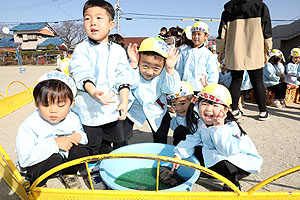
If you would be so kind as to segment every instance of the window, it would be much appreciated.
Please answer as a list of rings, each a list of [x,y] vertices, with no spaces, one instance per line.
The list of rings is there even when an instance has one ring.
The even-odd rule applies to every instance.
[[[27,36],[28,40],[37,40],[37,35],[33,34],[28,34]]]

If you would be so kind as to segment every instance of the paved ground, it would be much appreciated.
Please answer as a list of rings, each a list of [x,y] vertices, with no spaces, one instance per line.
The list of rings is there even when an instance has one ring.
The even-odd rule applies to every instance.
[[[299,119],[300,115],[300,104],[291,103],[287,108],[277,109],[269,106],[269,112],[273,115],[270,120],[263,122],[257,120],[257,105],[246,101],[244,111],[244,117],[239,120],[241,125],[252,139],[256,146],[260,155],[265,159],[260,173],[256,175],[251,175],[245,178],[241,183],[243,192],[253,186],[277,173],[295,166],[299,165],[300,161],[300,142],[299,131],[300,123]],[[14,162],[16,159],[16,155],[14,151],[15,147],[15,139],[18,127],[27,116],[35,110],[33,102],[24,107],[0,119],[1,134],[0,143]],[[13,80],[19,80],[30,86],[39,76],[48,70],[55,68],[53,67],[38,67],[35,66],[26,68],[26,73],[20,74],[17,67],[0,67],[0,93],[3,94],[8,84]],[[299,172],[293,175],[287,176],[272,183],[263,188],[264,191],[300,191],[300,181]],[[148,125],[144,124],[142,128],[134,127],[134,136],[130,141],[131,143],[148,142],[152,142],[152,137]],[[7,186],[3,179],[0,179],[0,199],[18,199]],[[206,186],[195,184],[193,190],[200,191],[212,189]],[[63,187],[55,178],[48,183],[50,187],[54,186]],[[172,144],[172,132],[170,131],[168,143]],[[16,92],[19,90],[15,88]]]

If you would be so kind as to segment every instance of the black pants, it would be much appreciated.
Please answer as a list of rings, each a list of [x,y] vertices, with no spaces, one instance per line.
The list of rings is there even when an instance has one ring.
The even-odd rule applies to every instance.
[[[281,83],[278,84],[267,88],[268,89],[274,93],[275,93],[275,99],[285,99],[286,91],[287,87],[287,83],[283,83],[285,82]]]
[[[226,160],[223,160],[208,168],[214,171],[228,179],[236,185],[238,186],[238,181],[247,176],[251,174],[250,173],[236,166],[230,162]],[[199,161],[201,166],[205,166],[202,152],[202,146],[196,146],[195,148],[194,155]]]
[[[180,125],[173,131],[173,145],[177,146],[176,145],[181,141],[184,141],[186,139],[186,135],[191,134],[187,127]]]
[[[254,95],[254,97],[258,106],[260,112],[265,112],[266,110],[266,95],[265,88],[263,82],[263,68],[259,69],[253,70],[247,70],[247,71],[249,75],[250,81],[253,87]],[[240,89],[243,78],[243,75],[244,71],[231,70],[232,80],[230,87],[230,91],[232,98],[232,110],[238,110],[238,103],[240,95]]]
[[[124,142],[123,127],[122,121],[117,120],[113,122],[106,124],[98,126],[89,126],[83,125],[84,131],[86,132],[88,139],[88,145],[92,150],[92,155],[96,155],[104,153],[108,153],[112,150],[111,143],[112,142]],[[108,142],[103,142],[103,140],[107,141]]]
[[[133,128],[134,124],[127,116],[125,120],[123,120],[123,128],[124,140],[123,142],[119,142],[113,143],[113,149],[116,149],[120,147],[128,145],[129,139],[132,137],[133,133]]]
[[[41,162],[29,167],[26,167],[27,172],[26,173],[30,183],[31,184],[40,176],[51,169],[59,165],[72,160],[90,155],[89,150],[87,145],[78,144],[77,147],[75,144],[69,151],[69,153],[68,158],[63,157],[61,154],[57,153],[52,154],[49,158]],[[59,171],[58,174],[76,174],[79,169],[85,166],[82,163],[81,165],[77,165],[67,168],[62,171]],[[45,184],[50,177],[48,177],[38,184],[38,186],[41,186]]]
[[[148,124],[150,125],[151,130],[153,134],[154,143],[160,143],[167,144],[168,130],[169,132],[171,118],[169,112],[166,112],[166,113],[163,118],[160,126],[156,132],[153,130],[148,120]]]

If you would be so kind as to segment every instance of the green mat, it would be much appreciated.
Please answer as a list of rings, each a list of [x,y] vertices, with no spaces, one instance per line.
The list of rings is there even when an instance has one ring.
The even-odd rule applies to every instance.
[[[119,185],[128,188],[136,190],[156,191],[156,174],[157,168],[140,168],[142,169],[138,169],[127,172],[119,176],[114,182]],[[163,183],[159,182],[159,190],[162,190],[167,189]]]

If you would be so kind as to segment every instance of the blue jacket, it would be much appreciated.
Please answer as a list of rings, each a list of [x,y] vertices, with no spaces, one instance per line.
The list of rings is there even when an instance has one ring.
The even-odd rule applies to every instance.
[[[115,43],[109,43],[93,44],[88,41],[90,40],[86,40],[77,45],[72,56],[69,72],[74,79],[78,88],[78,92],[73,110],[78,114],[81,120],[82,124],[90,126],[97,126],[109,123],[117,120],[120,115],[116,109],[120,103],[120,97],[118,93],[118,89],[121,84],[131,84],[130,71],[131,67],[128,62],[125,50],[119,45]],[[113,91],[116,95],[111,99],[116,101],[116,103],[112,103],[108,105],[104,105],[99,101],[90,96],[84,89],[83,86],[85,80],[91,80],[96,86],[97,90],[106,92]]]
[[[64,156],[68,158],[68,152],[59,149],[57,144],[54,139],[61,136],[69,135],[75,132],[80,134],[82,138],[80,142],[82,144],[87,144],[88,140],[86,134],[83,129],[79,118],[74,112],[70,111],[64,120],[56,124],[52,124],[45,120],[40,116],[39,110],[36,110],[23,122],[19,128],[18,133],[16,139],[16,149],[18,161],[23,168],[31,166],[41,162],[49,158],[53,153],[59,153]]]
[[[286,77],[285,82],[289,84],[296,85],[300,85],[299,79],[300,75],[300,71],[299,64],[295,64],[291,62],[289,62],[286,66]]]
[[[204,159],[205,167],[209,168],[219,162],[219,161],[226,160],[246,171],[250,173],[257,173],[260,171],[263,159],[258,153],[253,143],[248,135],[244,135],[240,136],[240,130],[236,122],[231,122],[227,123],[223,126],[218,127],[214,126],[207,128],[203,121],[199,119],[199,127],[197,132],[192,135],[187,135],[186,140],[181,142],[175,147],[174,152],[178,154],[183,158],[187,158],[194,154],[194,147],[199,145],[203,146],[202,152]]]
[[[255,146],[248,135],[244,135],[240,136],[241,132],[236,122],[229,122],[224,125],[219,127],[213,126],[203,130],[202,135],[203,148],[202,151],[204,159],[205,167],[209,168],[219,162],[219,161],[226,160],[230,162],[240,168],[250,173],[258,173],[261,169],[263,158],[259,156]]]
[[[131,102],[132,98],[129,99],[129,103],[128,118],[132,121],[139,126],[142,126],[147,119],[155,132],[160,127],[163,116],[167,113],[167,105],[166,94],[171,94],[178,93],[180,89],[180,79],[179,75],[177,71],[172,76],[168,74],[165,67],[158,76],[150,80],[147,80],[143,78],[139,71],[139,67],[133,71],[132,76],[132,80],[134,80],[134,83],[131,88],[131,92],[133,97],[133,102]]]
[[[263,79],[265,87],[268,87],[276,85],[280,83],[280,77],[275,74],[278,73],[279,70],[276,69],[275,66],[268,62],[263,69]]]
[[[196,48],[187,47],[181,51],[180,58],[176,65],[176,69],[178,72],[182,81],[185,81],[189,83],[193,86],[194,91],[200,91],[204,88],[200,81],[200,77],[204,80],[205,75],[207,75],[207,80],[208,84],[218,83],[219,76],[218,67],[214,55],[206,47]]]

